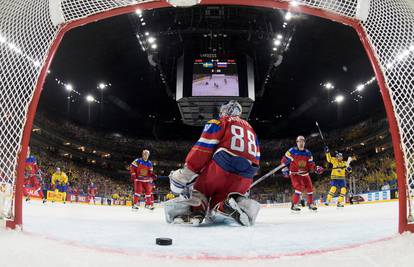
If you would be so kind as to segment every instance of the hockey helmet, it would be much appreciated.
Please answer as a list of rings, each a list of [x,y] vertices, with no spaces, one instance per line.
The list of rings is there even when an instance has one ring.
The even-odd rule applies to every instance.
[[[220,117],[225,116],[240,116],[242,113],[242,107],[236,100],[232,100],[227,103],[228,104],[223,104],[220,108],[220,113],[219,115]]]

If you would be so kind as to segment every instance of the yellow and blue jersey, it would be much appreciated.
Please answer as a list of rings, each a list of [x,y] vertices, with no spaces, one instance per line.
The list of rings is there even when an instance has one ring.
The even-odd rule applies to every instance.
[[[347,167],[347,162],[345,161],[340,161],[334,157],[332,157],[330,153],[326,153],[326,158],[328,163],[332,164],[331,179],[345,179],[348,165]]]

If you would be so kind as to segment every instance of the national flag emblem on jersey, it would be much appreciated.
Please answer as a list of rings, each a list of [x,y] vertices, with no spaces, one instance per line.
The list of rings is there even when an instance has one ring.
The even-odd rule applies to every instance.
[[[307,162],[302,160],[298,161],[298,167],[301,168],[305,168],[307,166]]]

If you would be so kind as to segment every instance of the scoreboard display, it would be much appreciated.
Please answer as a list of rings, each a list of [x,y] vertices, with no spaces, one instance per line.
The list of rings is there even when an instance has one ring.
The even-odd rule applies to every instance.
[[[238,67],[235,59],[202,58],[195,58],[193,63],[192,80],[192,96],[239,96],[240,94],[239,84]]]

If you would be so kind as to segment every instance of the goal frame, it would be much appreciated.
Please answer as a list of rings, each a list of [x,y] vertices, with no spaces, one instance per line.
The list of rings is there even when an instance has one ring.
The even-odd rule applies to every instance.
[[[199,5],[231,5],[259,7],[285,10],[319,17],[331,20],[352,27],[358,35],[373,68],[380,90],[385,108],[390,130],[396,164],[396,168],[398,180],[399,202],[399,218],[398,229],[399,233],[406,231],[414,232],[414,224],[408,224],[407,217],[407,183],[404,154],[402,148],[400,133],[390,94],[385,81],[384,75],[377,57],[364,29],[359,20],[346,17],[330,11],[302,5],[292,6],[288,0],[201,0]],[[150,2],[143,2],[113,9],[92,15],[60,25],[55,39],[49,48],[46,59],[43,63],[38,80],[37,80],[33,97],[30,102],[23,131],[20,151],[18,157],[15,185],[14,214],[14,221],[6,221],[6,226],[13,229],[17,227],[22,227],[23,221],[22,207],[23,195],[24,167],[34,119],[42,90],[47,74],[49,68],[56,52],[66,32],[78,27],[104,19],[133,12],[137,9],[141,10],[162,8],[173,6],[164,0]]]

